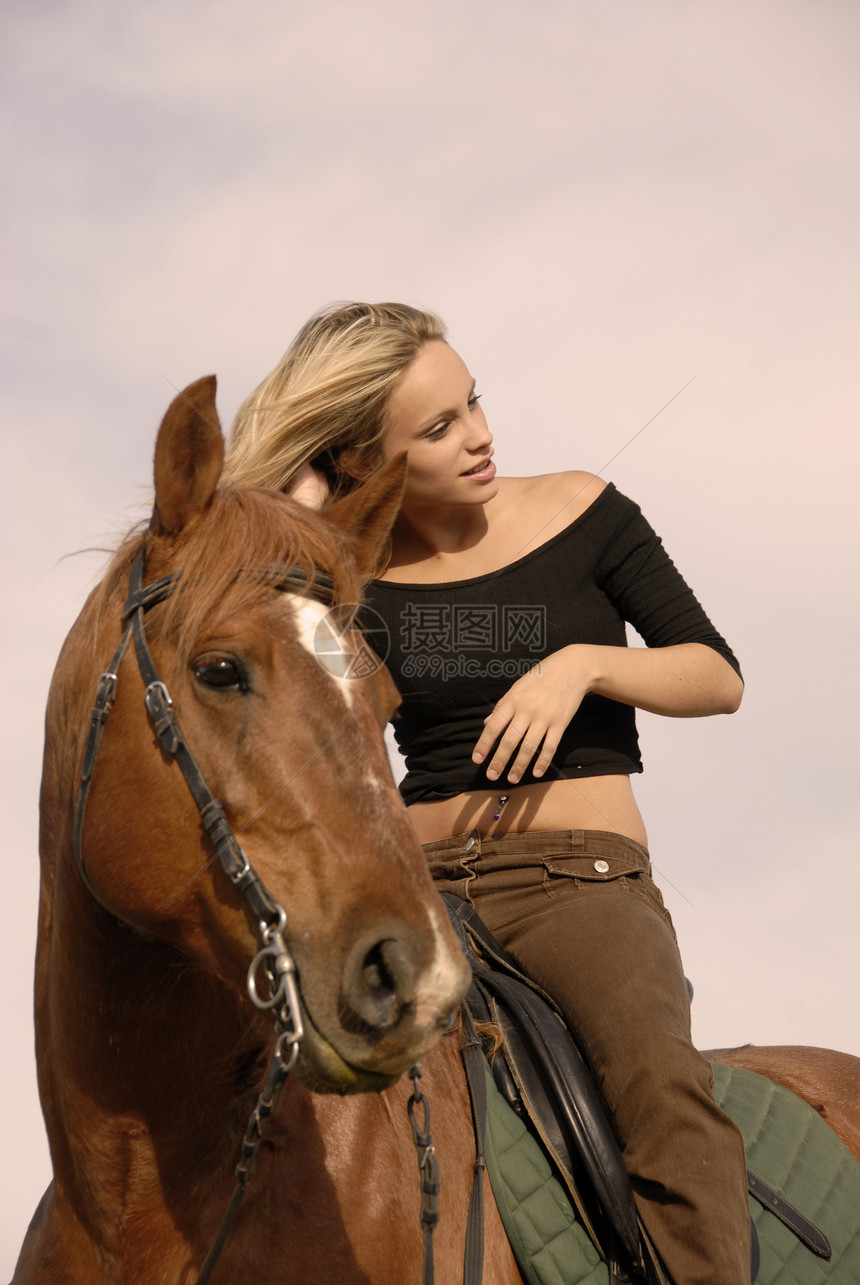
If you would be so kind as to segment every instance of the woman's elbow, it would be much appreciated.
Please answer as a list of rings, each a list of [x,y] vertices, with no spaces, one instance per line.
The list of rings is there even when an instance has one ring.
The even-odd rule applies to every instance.
[[[720,695],[720,707],[717,712],[724,714],[733,714],[738,710],[741,704],[744,692],[744,682],[734,669],[727,665],[729,674],[723,683]]]
[[[734,667],[726,658],[714,649],[704,647],[699,654],[700,664],[705,663],[701,672],[704,680],[705,703],[708,707],[708,714],[731,714],[737,711],[741,703],[744,691],[743,679]]]

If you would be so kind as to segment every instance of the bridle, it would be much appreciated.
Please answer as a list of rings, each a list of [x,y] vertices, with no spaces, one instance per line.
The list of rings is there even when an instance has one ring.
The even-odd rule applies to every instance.
[[[94,767],[106,721],[116,697],[119,667],[131,638],[134,642],[140,673],[145,686],[144,702],[163,749],[177,761],[223,868],[231,882],[245,895],[262,930],[276,928],[285,912],[266,889],[246,857],[218,801],[214,798],[182,733],[168,689],[159,676],[145,634],[144,613],[168,596],[178,576],[170,575],[143,586],[144,550],[141,546],[130,572],[129,595],[123,609],[124,632],[108,670],[100,676],[84,757],[74,825],[74,855],[84,883],[97,901],[98,897],[87,874],[82,848],[83,826]],[[273,588],[283,591],[303,591],[328,607],[335,599],[332,577],[322,572],[311,573],[297,566],[270,579]]]
[[[287,913],[266,888],[241,847],[220,803],[213,795],[182,733],[167,686],[160,678],[146,638],[144,613],[169,596],[178,576],[171,574],[144,586],[143,582],[145,550],[141,545],[130,571],[128,598],[123,607],[123,635],[107,671],[100,675],[86,744],[75,813],[73,844],[76,863],[87,890],[101,904],[86,870],[82,841],[85,817],[94,768],[106,722],[116,697],[119,667],[132,639],[145,689],[144,702],[162,749],[177,762],[226,876],[245,897],[256,921],[262,946],[249,966],[246,985],[251,1000],[258,1009],[271,1011],[277,1037],[258,1099],[249,1119],[235,1173],[236,1184],[224,1218],[199,1273],[196,1285],[207,1285],[236,1218],[241,1200],[256,1165],[256,1154],[287,1077],[297,1061],[304,1032],[295,964],[284,942]],[[420,1067],[412,1067],[413,1093],[408,1106],[423,1184],[422,1224],[425,1249],[425,1285],[432,1282],[432,1230],[438,1220],[436,1201],[438,1186],[435,1153],[429,1131],[429,1106],[419,1087]],[[328,607],[335,603],[334,581],[329,574],[297,567],[265,571],[263,578],[276,591],[301,592]],[[261,994],[256,978],[263,968],[269,993]],[[424,1128],[419,1130],[414,1112],[419,1104],[424,1110]]]
[[[144,702],[163,750],[176,760],[227,878],[245,896],[257,924],[262,946],[248,969],[247,987],[251,1000],[258,1008],[272,1011],[277,1036],[262,1090],[247,1125],[236,1170],[236,1186],[222,1224],[198,1276],[198,1285],[206,1285],[234,1222],[244,1190],[254,1170],[256,1153],[286,1078],[296,1062],[304,1034],[294,961],[284,943],[287,913],[266,888],[241,847],[220,803],[214,797],[182,733],[167,686],[160,678],[146,638],[145,613],[168,596],[177,578],[173,574],[143,586],[144,549],[142,545],[131,568],[128,598],[123,608],[124,632],[108,670],[100,676],[84,756],[74,824],[74,856],[83,881],[95,899],[99,899],[86,870],[82,841],[85,816],[94,768],[106,722],[116,697],[120,663],[132,639],[145,689]],[[312,576],[301,567],[294,567],[271,582],[277,590],[303,590],[327,606],[335,600],[331,577],[319,572]],[[264,966],[269,994],[261,994],[256,977]]]

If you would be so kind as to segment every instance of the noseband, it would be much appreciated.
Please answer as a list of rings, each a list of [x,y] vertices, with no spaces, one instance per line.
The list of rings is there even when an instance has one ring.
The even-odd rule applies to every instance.
[[[143,586],[144,550],[141,546],[130,572],[129,595],[123,609],[124,633],[107,672],[100,676],[85,750],[74,823],[74,854],[83,882],[96,900],[100,900],[89,878],[84,861],[82,840],[85,816],[95,763],[106,721],[115,700],[119,668],[129,642],[133,638],[139,669],[145,688],[144,702],[163,750],[176,760],[225,872],[233,886],[244,894],[258,926],[262,946],[248,969],[247,988],[252,1002],[260,1009],[272,1011],[277,1038],[261,1092],[247,1127],[236,1172],[236,1187],[221,1226],[198,1277],[197,1285],[206,1285],[237,1214],[242,1195],[253,1172],[258,1147],[287,1076],[297,1060],[304,1035],[295,966],[284,942],[287,913],[266,888],[242,849],[220,803],[215,799],[182,733],[168,689],[159,676],[145,635],[145,612],[168,596],[177,577],[173,574]],[[271,578],[272,588],[284,591],[302,591],[327,606],[334,604],[334,583],[329,575],[294,567]],[[264,968],[269,994],[261,995],[256,978]]]

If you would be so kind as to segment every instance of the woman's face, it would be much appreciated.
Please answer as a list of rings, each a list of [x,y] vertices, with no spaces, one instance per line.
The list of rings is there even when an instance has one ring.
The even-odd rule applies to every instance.
[[[443,341],[431,341],[422,347],[388,401],[389,426],[385,441],[386,460],[404,450],[408,451],[409,469],[404,503],[413,504],[483,503],[496,493],[492,438],[475,392],[475,382],[459,355]]]

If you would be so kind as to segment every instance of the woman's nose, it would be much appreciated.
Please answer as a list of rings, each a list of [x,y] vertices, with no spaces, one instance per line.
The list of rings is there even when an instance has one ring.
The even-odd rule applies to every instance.
[[[467,439],[467,449],[474,451],[485,449],[492,444],[493,438],[482,412],[478,415],[474,415],[470,422],[470,429]]]

